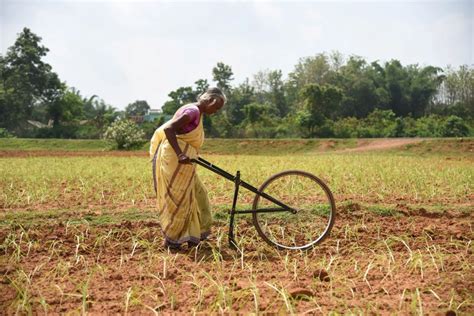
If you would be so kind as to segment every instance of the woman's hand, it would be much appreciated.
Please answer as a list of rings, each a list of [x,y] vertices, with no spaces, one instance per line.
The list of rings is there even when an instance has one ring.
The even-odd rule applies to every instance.
[[[184,164],[191,164],[191,160],[190,159],[186,154],[182,153],[178,155],[178,162]]]

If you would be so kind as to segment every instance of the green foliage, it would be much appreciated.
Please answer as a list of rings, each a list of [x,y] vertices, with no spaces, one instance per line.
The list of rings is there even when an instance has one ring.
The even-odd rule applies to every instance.
[[[80,139],[99,139],[101,136],[101,130],[96,127],[97,126],[90,124],[86,124],[88,125],[82,125],[78,126],[74,134],[75,138]]]
[[[416,136],[425,137],[441,137],[443,133],[443,124],[440,116],[435,115],[431,115],[429,116],[420,118],[416,122]]]
[[[216,66],[212,69],[213,79],[217,83],[217,87],[223,91],[227,94],[230,90],[231,87],[230,82],[234,79],[232,78],[233,74],[231,67],[221,62],[218,62]]]
[[[223,109],[227,116],[229,121],[235,126],[243,122],[246,116],[244,108],[245,106],[254,102],[255,100],[255,88],[249,84],[249,80],[247,79],[241,84],[232,90],[231,99],[228,101]]]
[[[4,127],[20,136],[77,138],[78,137],[99,137],[100,131],[117,118],[117,113],[114,108],[108,105],[102,100],[96,100],[97,95],[87,99],[82,97],[79,91],[74,88],[68,88],[65,83],[61,82],[56,73],[52,72],[52,67],[43,60],[49,50],[41,44],[41,38],[32,32],[28,28],[24,28],[17,38],[13,46],[9,48],[5,56],[0,56],[0,126]],[[53,128],[46,128],[34,129],[26,120],[34,120],[46,125],[48,121],[53,121]],[[88,121],[96,126],[87,128],[81,125]]]
[[[119,115],[115,108],[105,103],[105,101],[101,99],[102,100],[94,101],[92,111],[90,116],[94,117],[91,120],[99,130],[103,130],[107,126],[109,125],[117,119]]]
[[[369,64],[360,57],[355,56],[351,56],[345,65],[341,66],[339,72],[334,84],[344,91],[340,109],[336,115],[344,117],[350,116],[354,116],[358,118],[362,118],[368,115],[375,107],[384,108],[384,96],[386,96],[385,89],[381,87],[384,79],[379,73],[380,69],[378,64]],[[379,81],[378,88],[375,81]]]
[[[189,85],[188,87],[181,87],[176,90],[169,93],[168,96],[173,100],[167,102],[162,106],[162,110],[164,114],[172,115],[182,106],[188,103],[195,102],[197,98],[198,93],[192,89]]]
[[[384,63],[370,62],[359,56],[350,56],[346,59],[338,52],[317,54],[299,59],[294,68],[285,79],[281,70],[265,70],[255,73],[251,84],[247,78],[243,83],[232,86],[234,73],[231,66],[219,61],[211,70],[213,82],[227,94],[228,102],[218,114],[204,117],[204,126],[207,136],[220,137],[407,137],[422,136],[431,137],[472,135],[474,121],[474,67],[463,65],[456,69],[448,67],[444,70],[434,66],[404,65],[396,59]],[[97,96],[83,97],[78,90],[63,83],[44,60],[49,50],[41,44],[41,38],[25,27],[4,56],[0,55],[0,126],[20,137],[49,137],[90,138],[97,137],[116,119],[145,114],[150,108],[146,101],[136,101],[128,105],[124,112],[120,112]],[[169,93],[170,99],[162,107],[163,115],[158,122],[141,126],[147,137],[158,126],[175,113],[179,107],[194,101],[210,86],[206,79],[199,79],[191,86],[180,87]],[[53,128],[38,129],[38,122],[47,126],[52,122]]]
[[[365,126],[370,126],[370,132],[367,137],[387,137],[394,136],[396,124],[395,118],[395,114],[390,110],[382,110],[376,109],[368,115],[364,120]]]
[[[26,125],[26,120],[31,116],[34,106],[39,103],[44,103],[50,105],[55,104],[61,97],[64,90],[64,86],[60,81],[56,73],[53,72],[51,66],[41,59],[47,55],[48,49],[40,44],[41,38],[32,32],[28,28],[24,28],[16,40],[13,46],[9,47],[5,57],[0,57],[0,87],[0,126],[8,128],[10,130],[21,130],[22,126]]]
[[[277,109],[275,109],[272,105],[268,104],[251,103],[244,106],[245,119],[242,124],[244,128],[244,137],[259,138],[257,137],[266,138],[273,138],[277,137],[278,133],[281,133],[281,130],[278,130],[279,122],[280,120],[276,113]]]
[[[319,85],[328,83],[333,76],[334,76],[335,64],[331,64],[330,57],[323,53],[318,55],[302,58],[301,57],[295,67],[294,71],[289,74],[289,82],[291,87],[297,91],[301,90],[305,86],[309,84],[319,84]]]
[[[469,128],[465,122],[460,117],[454,116],[450,116],[445,120],[443,128],[443,136],[446,137],[459,137],[468,136],[469,134]]]
[[[53,121],[53,126],[58,126],[62,122],[69,122],[80,119],[84,116],[83,102],[77,90],[71,89],[66,89],[64,85],[63,89],[56,99],[51,101],[48,105],[46,110],[50,117]]]
[[[353,117],[349,117],[341,119],[335,122],[333,127],[334,137],[341,138],[354,138],[359,137],[357,133],[359,128],[360,122],[357,118]]]
[[[445,78],[439,89],[436,101],[430,109],[432,113],[443,115],[454,115],[465,118],[474,118],[474,68],[462,64],[457,71],[449,66],[445,71]]]
[[[287,115],[290,109],[285,97],[285,87],[284,82],[282,78],[282,74],[281,70],[268,70],[264,71],[261,71],[254,75],[254,79],[253,83],[255,97],[258,103],[266,103],[271,106],[279,117],[283,117]]]
[[[106,130],[104,134],[105,139],[114,141],[116,144],[118,149],[131,149],[139,147],[143,145],[145,141],[143,140],[145,133],[136,126],[132,121],[124,120],[118,120],[111,124]]]
[[[197,101],[197,98],[209,88],[209,84],[207,80],[203,79],[200,79],[195,82],[195,88],[191,87],[192,86],[181,87],[176,90],[169,93],[168,96],[172,99],[165,102],[162,108],[163,114],[168,115],[173,115],[183,105]]]
[[[8,130],[4,128],[0,128],[0,138],[14,138],[14,135],[8,132]]]
[[[207,80],[205,79],[200,79],[195,82],[196,87],[195,90],[197,96],[201,95],[202,94],[209,88],[209,84]]]
[[[301,93],[301,97],[303,100],[303,110],[299,111],[297,115],[297,121],[300,127],[306,129],[305,134],[310,137],[316,134],[315,128],[321,125],[331,116],[334,111],[337,111],[342,98],[342,94],[341,90],[333,86],[329,85],[308,84],[303,89]]]
[[[221,137],[226,138],[233,137],[237,134],[236,127],[230,122],[228,118],[222,110],[213,115],[212,119],[210,120],[211,124],[208,127],[208,136],[215,137]]]
[[[164,123],[164,122],[165,121],[158,119],[153,122],[145,122],[139,125],[140,130],[142,130],[144,134],[144,138],[147,139],[151,139],[156,129]],[[162,116],[159,118],[163,118]]]
[[[270,106],[262,104],[256,103],[251,103],[244,106],[245,120],[246,123],[250,124],[254,124],[262,119],[264,116],[269,114],[270,110]]]
[[[73,139],[77,138],[76,135],[77,129],[78,131],[78,126],[72,125],[56,125],[51,128],[40,128],[35,131],[35,135],[33,135],[37,138],[62,138]]]
[[[404,118],[396,117],[394,113],[390,110],[385,111],[379,110],[374,110],[366,119],[359,119],[352,117],[339,120],[334,123],[332,137],[340,138],[357,137],[364,137],[368,138],[379,137],[460,137],[469,136],[470,132],[468,124],[460,118],[455,116],[443,117],[436,115],[432,115],[416,119],[409,117]],[[328,137],[320,132],[319,131],[318,137]]]
[[[130,104],[129,103],[125,109],[125,113],[127,117],[134,116],[142,116],[146,114],[150,109],[150,107],[146,101],[142,100],[138,100]]]

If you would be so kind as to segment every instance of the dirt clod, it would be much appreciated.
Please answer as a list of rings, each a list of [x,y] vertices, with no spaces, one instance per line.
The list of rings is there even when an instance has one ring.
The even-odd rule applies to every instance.
[[[304,288],[297,288],[290,290],[290,292],[289,293],[292,298],[297,299],[304,299],[302,300],[308,299],[314,296],[313,292],[311,290]]]
[[[313,274],[313,278],[316,278],[320,280],[321,281],[325,282],[329,282],[330,280],[330,278],[328,274],[329,273],[322,269],[318,269],[320,270],[315,270]]]
[[[110,276],[110,280],[122,280],[123,278],[123,276],[122,275],[117,273],[118,274],[114,274]]]

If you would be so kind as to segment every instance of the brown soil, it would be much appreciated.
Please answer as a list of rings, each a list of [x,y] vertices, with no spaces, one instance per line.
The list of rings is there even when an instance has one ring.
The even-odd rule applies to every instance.
[[[132,312],[138,314],[158,312],[173,313],[237,311],[241,313],[261,312],[275,313],[306,312],[326,314],[330,311],[387,314],[405,314],[412,313],[443,314],[450,310],[468,314],[474,312],[472,296],[474,292],[473,249],[473,214],[452,213],[448,216],[432,216],[427,212],[396,216],[379,216],[359,206],[352,205],[341,209],[331,236],[321,245],[306,253],[277,251],[265,245],[245,219],[239,219],[238,235],[242,237],[243,253],[229,249],[225,235],[227,227],[222,223],[214,225],[214,237],[197,249],[191,249],[169,254],[161,247],[162,239],[158,223],[154,221],[128,221],[112,225],[69,225],[66,218],[55,219],[55,224],[38,222],[26,227],[13,224],[0,230],[0,236],[3,246],[0,262],[0,310],[12,314],[18,309],[24,313],[63,313],[67,312],[116,313]]]
[[[422,139],[404,138],[397,138],[395,139],[358,139],[357,143],[357,147],[353,148],[350,148],[339,150],[339,152],[359,152],[375,150],[383,150],[396,148],[404,146],[410,144],[414,144],[419,143],[423,141]]]
[[[139,157],[148,156],[148,152],[144,151],[70,151],[48,150],[0,150],[0,158],[28,157],[42,157],[46,156],[61,157],[66,157],[83,156],[88,157],[105,156],[128,157]]]
[[[143,150],[137,151],[119,151],[115,150],[111,151],[72,151],[50,150],[0,150],[0,158],[27,157],[50,156],[59,157],[84,156],[88,157],[103,156],[134,157],[139,157],[148,156],[148,152]],[[353,148],[340,149],[334,150],[336,143],[334,140],[321,140],[319,148],[319,151],[346,152],[360,152],[372,150],[379,150],[397,148],[405,145],[418,143],[427,139],[399,138],[388,138],[384,139],[357,139],[357,147]],[[250,141],[241,141],[238,145],[245,145],[250,143]],[[281,145],[285,141],[277,140],[278,144]],[[270,147],[273,141],[269,141],[268,144]]]

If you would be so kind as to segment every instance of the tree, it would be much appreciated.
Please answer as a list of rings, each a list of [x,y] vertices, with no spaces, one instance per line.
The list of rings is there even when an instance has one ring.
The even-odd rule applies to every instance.
[[[426,114],[425,111],[428,107],[435,96],[441,83],[445,77],[437,74],[441,72],[441,68],[429,66],[420,68],[416,65],[411,65],[407,67],[410,83],[408,92],[409,96],[410,112],[415,118],[420,117]]]
[[[310,84],[305,86],[301,93],[301,97],[304,101],[303,109],[297,113],[297,119],[302,127],[306,128],[309,136],[313,136],[317,126],[322,124],[330,117],[333,112],[337,110],[342,99],[342,91],[339,89],[331,85],[326,85],[322,86],[317,84]]]
[[[374,81],[381,78],[375,76],[371,65],[368,64],[363,58],[356,56],[351,56],[345,65],[341,66],[339,74],[336,81],[337,86],[344,91],[343,98],[341,103],[340,110],[335,113],[332,118],[341,117],[350,117],[354,116],[360,118],[365,117],[376,108],[382,106],[377,91],[377,86]],[[379,85],[384,85],[383,83],[379,83]]]
[[[442,70],[439,68],[430,66],[421,68],[416,65],[410,65],[404,68],[398,60],[393,60],[385,64],[385,74],[386,86],[389,93],[390,102],[389,103],[389,108],[392,109],[397,116],[406,116],[411,115],[416,118],[425,115],[425,111],[433,100],[444,77],[437,74]]]
[[[269,106],[263,104],[255,103],[251,103],[244,106],[245,118],[245,122],[249,124],[253,124],[258,122],[264,114],[268,114],[269,110]]]
[[[52,99],[48,104],[47,108],[47,112],[53,121],[53,126],[58,126],[60,123],[60,121],[68,122],[69,121],[82,119],[84,111],[83,105],[83,101],[78,91],[77,92],[74,88],[68,89],[64,87],[60,94]]]
[[[382,110],[376,109],[368,115],[363,121],[367,131],[369,132],[365,135],[360,136],[367,137],[386,137],[395,136],[396,132],[397,124],[395,114],[390,110]]]
[[[309,84],[327,84],[331,83],[330,79],[334,77],[334,70],[331,66],[327,55],[323,53],[317,55],[303,58],[300,58],[293,71],[289,73],[285,89],[288,96],[288,104],[302,104],[299,102],[300,93],[305,86]]]
[[[267,137],[274,138],[278,133],[278,125],[282,122],[275,114],[274,109],[271,105],[267,104],[262,104],[255,102],[251,103],[244,106],[245,118],[241,125],[246,133],[242,136],[249,137]],[[241,136],[242,134],[238,135]]]
[[[200,79],[195,82],[196,88],[195,87],[196,96],[198,96],[202,94],[209,88],[209,84],[207,80],[205,79]]]
[[[331,69],[328,59],[327,55],[323,53],[317,55],[303,58],[300,59],[295,67],[294,71],[289,74],[290,81],[293,82],[296,87],[303,87],[309,84],[323,84],[327,83],[327,77]]]
[[[217,83],[217,87],[227,94],[230,92],[231,88],[230,81],[234,80],[232,79],[233,74],[231,66],[225,64],[221,62],[217,62],[216,68],[215,66],[212,71],[213,75],[213,80]]]
[[[100,99],[101,100],[94,100],[94,117],[92,120],[97,128],[100,130],[102,130],[113,122],[118,118],[118,113],[115,108],[107,104],[106,104],[104,100]]]
[[[91,120],[95,118],[96,114],[95,106],[94,105],[98,96],[96,95],[94,95],[88,98],[84,97],[82,98],[83,106],[84,117],[87,119]]]
[[[275,108],[276,113],[277,112],[278,116],[283,117],[287,115],[289,111],[289,108],[286,102],[285,95],[285,88],[284,83],[282,79],[282,74],[281,70],[267,70],[258,72],[255,76],[252,84],[255,88],[255,93],[258,103],[265,103]]]
[[[247,79],[241,84],[232,90],[232,100],[225,105],[225,110],[230,121],[232,125],[236,126],[244,120],[246,115],[244,111],[244,107],[248,104],[254,102],[255,97],[254,92],[254,88],[249,84],[249,80]]]
[[[176,90],[169,93],[168,96],[173,100],[167,102],[162,106],[162,110],[164,114],[172,115],[182,106],[188,103],[196,101],[196,92],[189,86],[186,87],[181,87]]]
[[[462,64],[457,71],[451,67],[447,67],[444,73],[443,79],[444,79],[438,90],[438,93],[435,101],[431,109],[432,111],[436,111],[441,114],[453,115],[470,118],[474,118],[474,68]]]
[[[40,44],[42,38],[31,32],[28,28],[24,28],[17,38],[13,46],[9,47],[5,57],[0,58],[0,66],[3,100],[0,104],[0,125],[12,129],[18,129],[26,119],[30,117],[34,106],[40,103],[55,104],[61,96],[64,90],[64,86],[60,81],[56,73],[52,72],[52,67],[42,60],[49,50]]]
[[[146,114],[150,109],[150,107],[146,101],[142,100],[138,100],[134,102],[129,104],[128,104],[125,110],[126,115],[127,117],[134,116],[142,116]]]
[[[6,88],[4,83],[6,79],[5,76],[6,66],[6,62],[2,55],[0,55],[0,126],[6,126],[6,121],[8,121],[8,118],[11,114],[6,111],[8,111],[6,102],[7,94]]]

